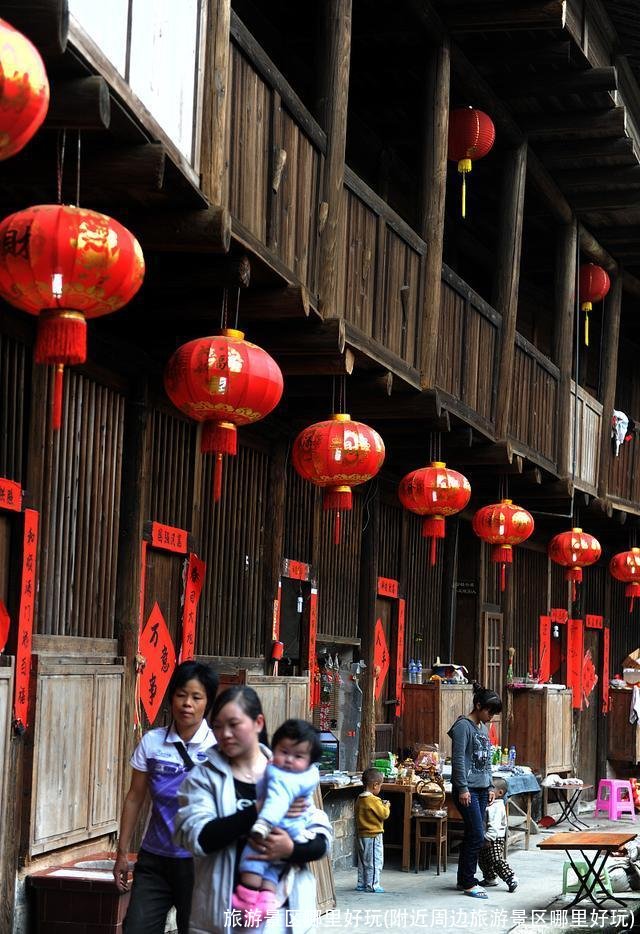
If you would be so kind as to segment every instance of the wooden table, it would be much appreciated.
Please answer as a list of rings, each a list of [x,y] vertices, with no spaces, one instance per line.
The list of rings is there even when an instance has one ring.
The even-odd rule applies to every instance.
[[[562,794],[557,796],[557,800],[561,807],[561,813],[554,826],[557,826],[566,820],[570,827],[577,831],[588,829],[588,825],[580,819],[576,811],[581,796],[584,791],[593,789],[594,785],[577,785],[553,785],[547,786],[547,790],[554,790],[556,793],[561,792]]]
[[[402,806],[402,843],[387,843],[385,838],[384,846],[388,849],[402,849],[402,863],[401,867],[403,872],[409,872],[410,868],[411,840],[411,821],[412,803],[415,786],[389,782],[382,783],[381,796],[383,798],[393,795],[403,795]]]
[[[598,909],[606,900],[613,900],[626,908],[626,902],[612,895],[606,894],[598,900],[593,894],[597,888],[604,892],[604,884],[602,874],[607,858],[613,853],[635,838],[637,834],[585,832],[578,831],[554,834],[537,845],[542,850],[565,850],[572,867],[579,881],[579,887],[574,899],[567,907],[572,907],[587,897]],[[573,855],[577,851],[588,866],[586,871],[580,871]],[[593,854],[591,860],[588,854]]]

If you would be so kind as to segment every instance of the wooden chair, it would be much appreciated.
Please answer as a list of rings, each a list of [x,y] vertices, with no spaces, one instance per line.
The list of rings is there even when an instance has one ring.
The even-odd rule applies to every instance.
[[[445,872],[447,868],[447,817],[423,817],[417,816],[415,820],[415,870],[417,874],[420,868],[423,846],[427,847],[426,860],[426,869],[430,869],[431,850],[432,844],[435,848],[436,860],[436,872],[439,876],[441,864]]]

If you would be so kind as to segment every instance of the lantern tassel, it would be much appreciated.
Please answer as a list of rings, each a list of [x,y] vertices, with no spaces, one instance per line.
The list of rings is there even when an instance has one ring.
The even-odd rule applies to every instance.
[[[589,345],[589,309],[585,313],[584,343],[587,348]]]
[[[461,210],[462,218],[466,219],[466,174],[472,170],[472,160],[469,158],[464,158],[458,161],[458,171],[462,176],[461,203]]]
[[[506,565],[512,563],[513,559],[513,553],[511,544],[495,544],[492,549],[492,561],[501,565],[500,581],[501,583],[501,592],[504,592],[506,585]]]
[[[51,425],[53,430],[56,431],[60,429],[62,421],[62,406],[64,378],[64,364],[57,364],[54,373],[54,383],[51,410]]]
[[[347,485],[325,488],[323,495],[323,510],[328,511],[335,511],[334,528],[333,537],[334,545],[340,544],[341,538],[341,513],[352,509],[352,493],[351,488]]]
[[[337,510],[335,514],[334,527],[333,541],[336,546],[340,544],[341,536],[341,515],[340,510]]]
[[[221,453],[217,453],[214,460],[213,479],[213,501],[217,503],[221,499],[223,466],[222,459],[223,455]]]
[[[430,556],[430,563],[433,567],[436,563],[436,549],[437,539],[443,539],[445,536],[445,521],[443,516],[434,515],[425,517],[422,528],[422,535],[431,539]]]

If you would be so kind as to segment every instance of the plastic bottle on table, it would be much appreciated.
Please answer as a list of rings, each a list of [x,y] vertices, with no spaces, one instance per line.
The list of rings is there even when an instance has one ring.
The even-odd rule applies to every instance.
[[[412,684],[416,682],[416,665],[412,657],[409,662],[408,669],[408,683]]]
[[[416,663],[415,683],[422,684],[423,677],[423,673],[422,664],[420,658]]]
[[[505,747],[502,752],[500,762],[501,765],[508,765],[509,759],[509,752],[507,748]]]
[[[514,745],[511,745],[509,749],[508,758],[508,764],[511,769],[515,768],[516,760],[516,749]]]

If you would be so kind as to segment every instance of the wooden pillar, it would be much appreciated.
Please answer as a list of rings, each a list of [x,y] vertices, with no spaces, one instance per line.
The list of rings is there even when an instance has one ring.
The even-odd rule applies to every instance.
[[[425,132],[422,157],[422,201],[420,209],[420,234],[427,244],[423,276],[423,303],[420,344],[421,384],[425,389],[435,384],[438,345],[446,189],[450,75],[450,51],[449,42],[446,38],[440,46],[432,50],[427,67],[424,120]]]
[[[363,694],[359,742],[358,767],[364,769],[370,765],[375,751],[374,657],[374,647],[380,530],[380,494],[379,487],[369,504],[369,521],[362,533],[359,599],[359,627],[361,639],[361,657],[368,666],[361,679]]]
[[[267,537],[265,544],[265,567],[263,579],[263,604],[265,608],[264,637],[265,673],[270,674],[272,666],[271,661],[274,601],[278,593],[278,583],[281,573],[284,542],[287,448],[285,439],[280,439],[272,451],[269,474],[269,498],[271,519],[266,528]]]
[[[557,419],[555,428],[556,436],[556,452],[559,475],[564,478],[570,475],[572,469],[571,456],[571,416],[574,399],[571,389],[574,323],[576,301],[577,231],[577,224],[574,218],[573,223],[559,227],[556,244],[555,309],[554,357],[560,372],[558,391]]]
[[[442,548],[443,574],[442,589],[443,601],[441,618],[439,652],[442,659],[454,659],[454,653],[457,603],[458,552],[460,520],[457,516],[447,522],[447,533]]]
[[[320,122],[327,135],[327,149],[325,158],[321,200],[326,204],[326,220],[320,236],[319,281],[320,310],[324,317],[341,316],[337,304],[337,291],[339,254],[338,233],[344,174],[347,122],[351,35],[351,0],[324,0],[326,42],[321,85]]]
[[[497,381],[496,420],[496,434],[499,439],[505,438],[507,433],[511,401],[518,302],[522,232],[526,175],[527,144],[523,143],[507,154],[504,166],[496,273],[494,287],[493,307],[502,315],[500,358]]]
[[[601,372],[603,380],[602,402],[603,410],[601,421],[600,452],[598,478],[598,494],[601,500],[606,497],[608,490],[608,477],[612,453],[611,430],[611,421],[615,404],[620,324],[622,300],[622,269],[619,267],[618,273],[612,280],[610,295],[605,305]]]
[[[116,601],[116,634],[119,639],[120,652],[125,657],[125,675],[123,684],[122,715],[124,747],[121,751],[121,761],[126,762],[132,750],[135,697],[135,657],[137,653],[141,588],[141,547],[146,509],[146,492],[148,484],[149,416],[147,380],[142,377],[132,388],[126,404],[123,445],[122,492],[121,498]]]
[[[231,0],[209,0],[206,48],[206,70],[203,100],[201,154],[200,168],[202,179],[202,190],[213,206],[226,206],[225,178],[226,128],[227,96],[229,76]]]

